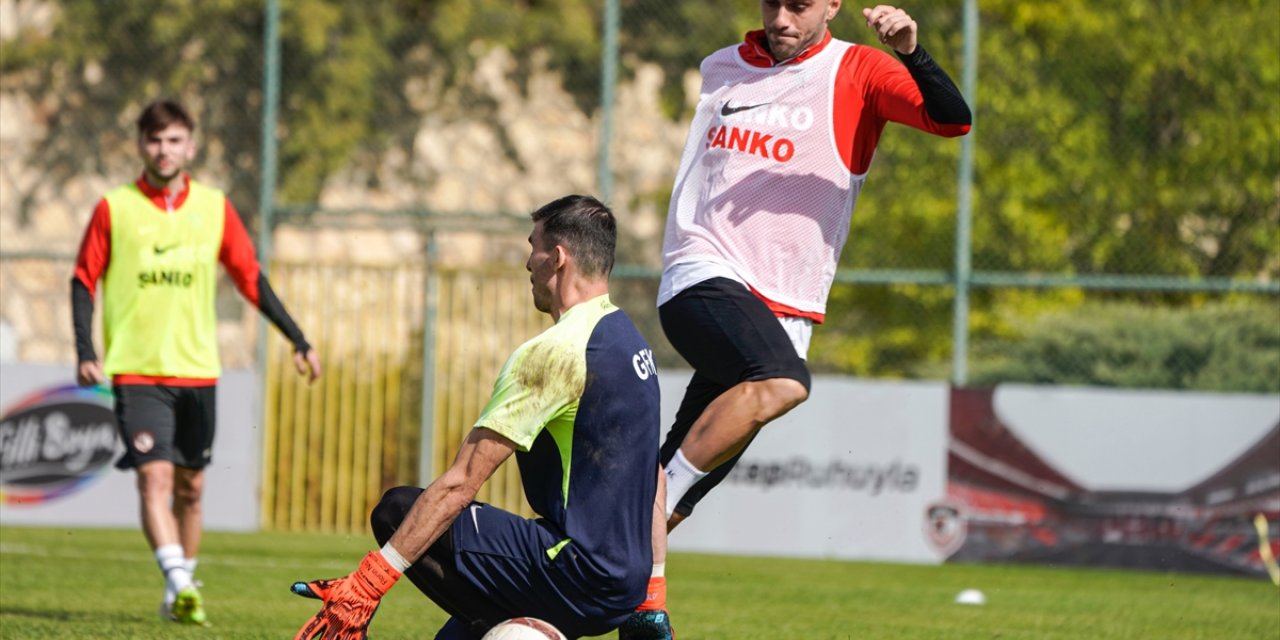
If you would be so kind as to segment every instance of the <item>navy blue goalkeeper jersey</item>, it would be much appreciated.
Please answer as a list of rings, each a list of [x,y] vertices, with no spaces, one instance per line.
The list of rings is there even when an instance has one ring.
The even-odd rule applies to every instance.
[[[571,575],[573,580],[607,600],[635,603],[642,599],[652,567],[651,530],[656,487],[660,428],[659,389],[652,351],[627,315],[604,295],[576,305],[564,313],[555,325],[519,347],[506,362],[498,378],[491,398],[475,425],[503,434],[518,446],[516,456],[527,500],[552,535],[543,553]]]

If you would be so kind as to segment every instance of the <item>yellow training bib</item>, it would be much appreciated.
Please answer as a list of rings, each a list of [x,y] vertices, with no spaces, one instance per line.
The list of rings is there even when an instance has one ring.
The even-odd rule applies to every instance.
[[[200,378],[215,378],[220,375],[215,306],[217,268],[225,218],[225,195],[220,191],[193,181],[189,181],[189,193],[181,206],[170,213],[156,206],[134,183],[118,187],[105,196],[111,215],[111,254],[103,280],[105,356],[104,369],[108,375],[127,374]]]

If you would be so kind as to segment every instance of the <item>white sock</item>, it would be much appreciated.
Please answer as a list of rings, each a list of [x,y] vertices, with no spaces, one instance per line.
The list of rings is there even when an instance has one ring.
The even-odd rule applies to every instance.
[[[682,451],[678,450],[672,459],[665,467],[667,478],[666,506],[665,510],[666,516],[670,518],[679,502],[691,487],[708,473],[693,466],[684,455]]]
[[[166,592],[165,597],[167,602],[171,602],[170,595],[176,597],[177,592],[193,585],[191,574],[186,568],[184,562],[184,553],[181,545],[175,544],[162,545],[155,550],[155,557],[159,566],[166,576]]]
[[[185,558],[183,563],[184,567],[194,578],[194,574],[198,565],[198,559],[193,557],[191,558]]]

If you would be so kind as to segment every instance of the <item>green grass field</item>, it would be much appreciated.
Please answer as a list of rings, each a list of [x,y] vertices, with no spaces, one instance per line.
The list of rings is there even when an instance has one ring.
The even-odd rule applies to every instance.
[[[1191,575],[1011,566],[926,566],[673,554],[669,560],[670,608],[680,640],[739,638],[813,639],[1076,638],[1095,640],[1142,638],[1280,639],[1280,590],[1265,580]],[[317,610],[316,603],[287,593],[292,580],[344,576],[374,544],[363,536],[207,533],[199,571],[212,628],[190,628],[160,621],[155,614],[161,590],[160,576],[138,531],[2,527],[0,531],[0,638],[286,638]],[[373,638],[430,640],[445,616],[406,580],[390,592],[370,629]],[[956,605],[952,598],[964,588],[980,588],[989,598],[985,606]]]

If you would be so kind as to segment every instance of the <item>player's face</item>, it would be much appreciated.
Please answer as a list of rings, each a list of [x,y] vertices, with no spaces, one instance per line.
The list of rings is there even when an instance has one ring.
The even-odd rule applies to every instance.
[[[194,136],[188,128],[180,124],[172,124],[163,129],[143,134],[139,138],[139,151],[144,161],[148,176],[156,182],[166,184],[176,178],[185,168],[188,162],[194,158],[195,152]]]
[[[533,231],[528,239],[531,247],[530,255],[526,263],[526,268],[530,273],[532,292],[535,308],[544,313],[551,313],[554,291],[558,274],[558,263],[561,249],[548,241],[543,232],[543,223],[540,221],[535,224]]]
[[[761,10],[763,25],[771,52],[776,60],[784,61],[802,52],[805,48],[820,42],[826,31],[827,22],[835,16],[841,5],[841,0],[761,0]]]

